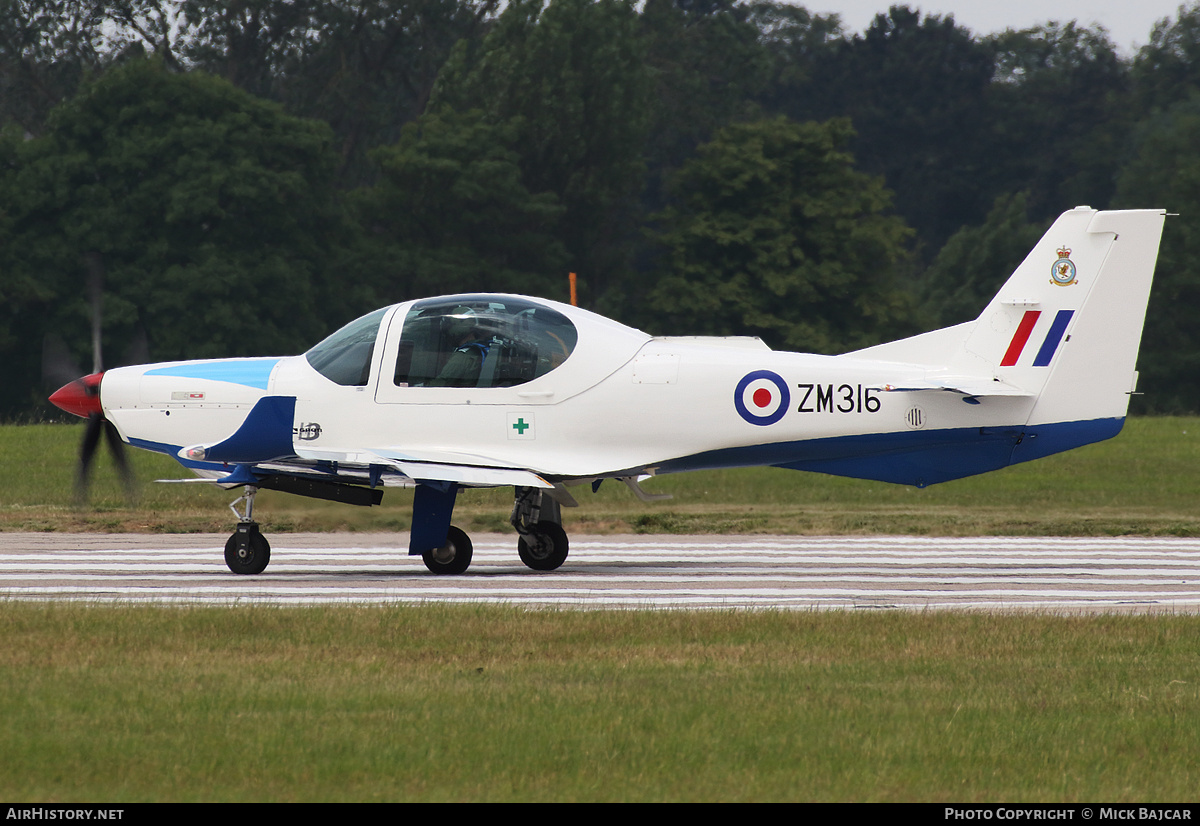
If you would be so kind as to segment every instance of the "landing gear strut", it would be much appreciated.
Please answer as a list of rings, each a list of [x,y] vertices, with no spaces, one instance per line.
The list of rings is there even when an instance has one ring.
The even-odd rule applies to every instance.
[[[230,570],[235,574],[248,575],[259,574],[267,567],[270,557],[270,547],[268,542],[259,530],[259,524],[252,520],[254,498],[258,490],[257,486],[247,485],[244,494],[229,506],[239,521],[236,529],[227,542],[225,548],[225,561]],[[245,514],[238,512],[237,505],[245,501]]]
[[[515,491],[515,500],[510,522],[519,534],[518,553],[523,563],[533,570],[552,571],[561,566],[567,558],[569,547],[567,535],[561,526],[561,515],[558,503],[539,489],[519,486]]]

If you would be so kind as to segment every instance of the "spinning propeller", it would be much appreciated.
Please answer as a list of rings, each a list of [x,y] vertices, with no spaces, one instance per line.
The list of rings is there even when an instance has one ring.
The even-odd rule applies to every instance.
[[[93,372],[80,378],[71,378],[49,397],[49,401],[62,410],[87,420],[76,473],[76,495],[81,502],[86,499],[90,471],[102,434],[106,441],[129,498],[134,497],[134,478],[125,455],[124,444],[114,426],[104,416],[100,398],[100,389],[103,373],[101,346],[102,302],[102,267],[98,254],[88,254],[87,261],[89,270],[88,287],[91,311],[93,363]],[[64,343],[56,337],[46,337],[43,354],[43,374],[51,386],[83,372],[73,363]],[[132,348],[134,353],[145,348],[144,331],[139,328],[139,338]]]

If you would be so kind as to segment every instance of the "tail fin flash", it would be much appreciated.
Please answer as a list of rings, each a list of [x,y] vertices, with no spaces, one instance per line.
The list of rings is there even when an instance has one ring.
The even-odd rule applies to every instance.
[[[993,378],[1038,397],[1028,424],[1122,418],[1136,379],[1135,365],[1165,213],[1161,210],[1099,212],[1083,207],[1066,212],[1054,223],[975,322],[952,369],[975,374],[988,371]]]

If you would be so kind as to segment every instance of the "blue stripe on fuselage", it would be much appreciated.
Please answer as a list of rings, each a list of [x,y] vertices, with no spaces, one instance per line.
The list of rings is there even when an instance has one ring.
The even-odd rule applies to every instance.
[[[128,443],[134,447],[163,454],[172,457],[183,466],[190,469],[197,469],[223,471],[228,472],[230,467],[221,462],[208,462],[185,459],[177,454],[183,447],[179,445],[174,445],[131,437]]]
[[[267,390],[269,376],[280,358],[266,359],[236,359],[206,362],[187,362],[146,371],[145,376],[154,375],[220,381],[243,385],[262,390]]]
[[[657,467],[660,473],[732,467],[766,465],[922,487],[990,471],[1113,437],[1122,429],[1124,417],[1075,422],[993,428],[965,428],[858,435],[759,445],[706,452],[661,463]]]

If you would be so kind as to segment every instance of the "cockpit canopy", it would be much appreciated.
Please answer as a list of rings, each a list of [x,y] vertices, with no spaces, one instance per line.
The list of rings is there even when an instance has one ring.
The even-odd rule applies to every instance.
[[[534,380],[561,365],[573,353],[579,337],[574,324],[565,315],[545,305],[516,296],[466,295],[449,298],[429,299],[412,303],[404,318],[395,365],[384,365],[384,373],[398,387],[512,387]],[[346,325],[306,353],[309,364],[328,379],[343,386],[366,386],[380,327],[390,308],[383,308]]]
[[[510,387],[526,383],[555,369],[570,356],[577,342],[577,332],[570,319],[548,307],[522,298],[493,296],[460,296],[452,299],[432,299],[414,303],[405,317],[393,378],[395,385],[401,387]]]

